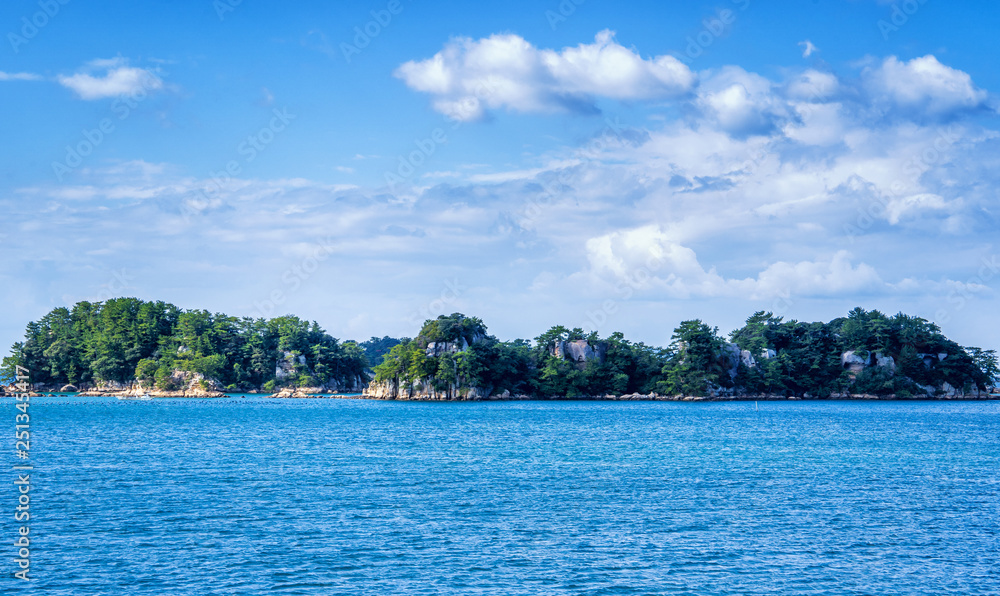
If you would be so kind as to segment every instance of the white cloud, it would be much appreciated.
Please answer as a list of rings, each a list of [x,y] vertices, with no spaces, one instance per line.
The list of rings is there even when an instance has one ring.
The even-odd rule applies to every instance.
[[[582,163],[577,159],[565,160],[551,162],[542,167],[525,170],[519,170],[480,174],[474,174],[468,177],[468,180],[475,183],[490,183],[503,182],[515,180],[525,180],[532,179],[543,173],[554,170],[562,169]]]
[[[59,75],[56,80],[63,86],[75,92],[81,99],[92,100],[137,93],[141,90],[148,92],[161,89],[164,82],[151,70],[129,66],[128,61],[122,58],[98,59],[90,62],[80,71],[72,75]]]
[[[610,275],[619,283],[626,283],[638,290],[646,290],[650,293],[665,292],[672,297],[690,298],[703,297],[741,297],[751,299],[770,299],[783,296],[834,296],[888,289],[873,267],[863,263],[853,266],[849,252],[841,250],[826,259],[792,262],[780,261],[770,264],[754,278],[727,278],[719,274],[714,267],[706,272],[693,250],[676,242],[659,226],[651,225],[633,229],[617,231],[588,240],[586,245],[590,270],[597,275]]]
[[[866,68],[862,76],[865,86],[873,101],[888,103],[906,111],[935,116],[945,116],[982,107],[989,95],[974,85],[969,74],[942,64],[932,54],[905,62],[893,56],[886,58],[879,66]]]
[[[759,75],[751,73],[737,67],[729,66],[707,76],[698,91],[698,103],[705,115],[716,123],[718,128],[730,134],[741,136],[752,134],[765,134],[772,130],[788,113],[785,103],[772,92],[773,84]]]
[[[20,72],[22,73],[9,73],[0,71],[0,81],[33,81],[42,80],[41,76],[36,74]]]
[[[608,97],[616,99],[645,99],[671,97],[685,92],[691,88],[695,81],[695,76],[682,62],[670,56],[662,56],[651,59],[643,59],[639,55],[615,42],[613,32],[606,30],[597,35],[594,44],[582,44],[574,48],[566,48],[560,53],[548,50],[542,53],[543,60],[563,91],[571,93]]]
[[[805,145],[822,146],[830,146],[844,141],[845,133],[849,125],[840,103],[820,104],[802,103],[793,105],[797,117],[797,122],[786,125],[784,132],[787,137]]]
[[[594,42],[560,50],[540,49],[516,34],[497,34],[483,39],[457,38],[430,59],[406,62],[393,73],[413,89],[430,95],[434,109],[457,121],[475,121],[498,109],[538,113],[561,111],[594,112],[599,99],[657,102],[670,98],[696,108],[715,128],[736,136],[766,134],[802,117],[802,104],[839,104],[838,110],[851,112],[873,124],[884,124],[898,118],[919,121],[944,119],[985,107],[990,95],[975,86],[969,74],[942,64],[933,54],[903,62],[893,55],[877,63],[870,58],[857,78],[839,78],[835,73],[809,69],[778,83],[733,65],[695,75],[683,63],[669,56],[646,58],[616,42],[612,31],[599,32]],[[820,51],[810,40],[801,42],[806,57]]]
[[[786,91],[787,96],[796,100],[812,102],[821,102],[830,101],[839,93],[841,85],[837,77],[830,73],[809,69],[793,79],[787,86]]]
[[[374,313],[350,334],[412,334],[420,323],[401,319],[441,296],[443,280],[457,277],[466,291],[448,310],[481,315],[501,337],[514,337],[557,322],[580,327],[587,312],[611,299],[619,306],[601,333],[620,330],[637,339],[662,344],[677,321],[695,316],[730,329],[755,310],[781,305],[789,318],[829,320],[858,305],[933,317],[944,308],[973,344],[986,316],[999,323],[984,297],[992,292],[967,282],[997,250],[995,235],[1000,208],[1000,135],[973,121],[938,123],[930,100],[907,103],[873,86],[875,65],[855,80],[816,70],[795,71],[785,79],[771,79],[733,67],[703,73],[696,93],[684,95],[681,118],[663,110],[663,118],[630,139],[577,147],[556,147],[503,164],[474,165],[444,156],[414,178],[422,184],[395,198],[383,189],[325,185],[306,180],[233,180],[206,202],[200,192],[215,183],[182,175],[170,167],[133,162],[111,169],[81,169],[78,186],[36,186],[0,205],[37,204],[32,212],[13,209],[4,246],[16,267],[41,260],[52,264],[51,276],[35,284],[40,304],[57,292],[78,295],[103,271],[127,267],[136,276],[139,296],[258,317],[255,305],[279,289],[288,295],[274,311],[316,316],[336,333],[349,313]],[[517,69],[503,60],[534,64],[524,79],[512,76],[505,101],[482,109],[551,109],[556,69],[537,57],[545,53],[524,42],[519,55],[489,54],[498,61],[477,63],[483,73]],[[330,237],[335,254],[293,293],[281,277],[308,252],[310,239]],[[458,55],[442,59],[441,82],[425,81],[435,98],[459,99],[453,78],[473,71],[452,68],[469,57],[461,45],[452,44]],[[949,294],[969,291],[982,304],[954,310]],[[558,87],[576,98],[597,96],[567,83]],[[551,78],[548,87],[537,86],[539,72]],[[189,218],[182,217],[184,204],[195,209]],[[358,154],[356,160],[391,159]],[[385,287],[406,288],[404,293],[385,292]]]
[[[435,109],[453,119],[464,121],[481,119],[489,109],[507,109],[523,112],[547,112],[563,110],[593,111],[595,98],[627,100],[673,98],[688,92],[695,83],[695,75],[680,61],[670,56],[645,58],[617,43],[612,32],[605,30],[596,35],[595,42],[557,51],[537,48],[518,35],[500,34],[477,40],[462,38],[453,40],[431,58],[402,64],[394,74],[412,89],[432,95]]]
[[[780,262],[772,264],[759,274],[753,284],[745,284],[753,288],[753,296],[768,297],[785,295],[800,296],[831,296],[864,294],[879,290],[887,290],[885,284],[873,267],[864,263],[852,265],[849,252],[841,250],[837,252],[829,260],[801,261],[796,263]]]
[[[949,206],[945,199],[939,195],[930,193],[924,193],[913,195],[893,198],[888,203],[886,207],[888,214],[888,220],[890,224],[898,224],[904,216],[913,216],[917,213],[930,210],[946,210]]]
[[[689,283],[701,281],[708,275],[699,263],[694,251],[677,243],[656,224],[633,229],[617,231],[590,239],[586,243],[587,254],[591,268],[598,272],[606,272],[622,279],[651,277],[655,275],[670,281],[680,278]]]

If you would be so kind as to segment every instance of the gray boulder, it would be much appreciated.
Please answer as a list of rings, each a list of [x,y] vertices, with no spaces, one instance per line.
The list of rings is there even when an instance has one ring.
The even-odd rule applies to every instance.
[[[841,359],[842,367],[848,370],[852,373],[859,373],[868,365],[868,357],[862,357],[854,351],[848,351],[843,353],[842,354]]]

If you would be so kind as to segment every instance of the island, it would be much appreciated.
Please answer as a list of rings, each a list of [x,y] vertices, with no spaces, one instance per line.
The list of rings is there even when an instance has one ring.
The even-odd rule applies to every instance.
[[[900,313],[892,316],[859,307],[829,322],[786,321],[770,312],[756,312],[726,338],[702,320],[683,321],[673,329],[666,348],[633,342],[616,332],[606,337],[556,325],[531,340],[503,341],[490,334],[481,318],[456,313],[427,320],[412,339],[384,337],[361,342],[336,340],[315,323],[290,315],[269,319],[240,318],[131,298],[117,298],[102,302],[79,302],[72,308],[55,308],[39,321],[28,323],[24,341],[15,343],[0,370],[9,383],[16,365],[28,369],[36,393],[76,391],[92,396],[219,397],[234,393],[258,393],[276,398],[331,397],[345,396],[387,400],[462,401],[546,399],[667,400],[868,399],[995,399],[1000,367],[995,351],[957,345],[930,321]]]

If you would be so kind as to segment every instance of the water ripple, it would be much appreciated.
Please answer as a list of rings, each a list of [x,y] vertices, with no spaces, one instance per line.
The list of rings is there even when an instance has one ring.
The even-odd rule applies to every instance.
[[[596,403],[421,404],[358,401],[174,400],[129,403],[37,398],[32,404],[32,481],[33,591],[42,594],[466,594],[489,595],[554,594],[1000,594],[1000,403],[769,402],[755,413],[752,404]],[[6,513],[1,529],[7,537],[17,531]],[[2,489],[5,504],[17,500],[9,484]],[[13,407],[8,401],[2,410],[13,424]],[[15,586],[5,574],[0,589]]]

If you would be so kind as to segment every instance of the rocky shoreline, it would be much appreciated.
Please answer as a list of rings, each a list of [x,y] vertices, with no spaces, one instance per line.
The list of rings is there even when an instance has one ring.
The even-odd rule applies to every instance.
[[[825,398],[792,396],[760,395],[732,396],[673,396],[637,394],[617,396],[577,396],[537,397],[522,395],[504,397],[496,395],[477,399],[453,399],[418,397],[384,398],[365,395],[359,396],[343,396],[349,398],[388,401],[437,402],[526,401],[651,401],[674,402],[742,402],[765,401],[926,401],[1000,401],[1000,394],[984,394],[976,396],[942,397],[918,396],[901,397],[894,395],[883,396],[864,394],[850,394]]]
[[[294,398],[299,399],[359,399],[387,401],[436,402],[530,401],[662,401],[685,402],[736,402],[765,401],[953,401],[991,401],[1000,400],[1000,393],[985,393],[951,396],[930,396],[926,395],[910,396],[859,394],[839,394],[824,398],[808,396],[786,396],[770,394],[725,396],[686,396],[682,395],[670,396],[652,393],[648,394],[605,395],[589,396],[548,396],[514,395],[507,393],[483,397],[463,398],[432,397],[425,395],[391,397],[379,396],[366,393],[345,395],[335,394],[311,394],[299,391],[288,390],[263,397],[282,399]]]
[[[179,398],[206,399],[229,398],[235,395],[258,394],[263,398],[272,399],[359,399],[385,401],[440,402],[571,401],[660,401],[683,402],[740,402],[763,401],[1000,401],[1000,393],[977,392],[968,394],[928,395],[913,395],[907,396],[863,394],[835,394],[825,398],[809,396],[787,396],[772,394],[699,396],[648,394],[635,393],[622,395],[564,396],[537,396],[509,393],[486,395],[475,392],[464,397],[441,394],[430,395],[422,394],[390,396],[383,392],[354,394],[326,393],[317,388],[284,389],[272,394],[256,391],[237,394],[205,389],[199,386],[177,391],[143,389],[141,385],[116,390],[94,389],[79,391],[74,386],[65,386],[59,390],[34,390],[28,393],[31,397],[55,397],[69,392],[81,397],[109,397],[136,398],[148,395],[153,398]],[[15,392],[13,387],[0,387],[0,397],[12,397]]]
[[[262,395],[263,398],[284,399],[356,399],[361,397],[357,394],[326,393],[317,391],[309,391],[305,389],[297,389],[287,388],[281,390],[276,393],[267,395]]]
[[[824,398],[808,394],[791,396],[770,393],[750,394],[717,389],[706,396],[678,395],[666,395],[653,392],[644,394],[638,393],[619,395],[610,394],[568,397],[559,395],[541,396],[537,395],[511,394],[508,390],[498,395],[490,388],[462,387],[451,384],[442,390],[436,389],[433,384],[425,382],[402,383],[372,381],[360,397],[366,399],[393,401],[519,401],[529,400],[550,401],[580,400],[585,401],[664,401],[687,402],[717,401],[792,401],[799,400],[820,401],[836,401],[879,400],[883,401],[924,400],[946,401],[965,400],[1000,400],[1000,394],[995,390],[991,393],[974,389],[967,393],[946,383],[940,388],[926,387],[924,393],[906,395],[888,394],[880,395],[865,393],[836,393]]]

